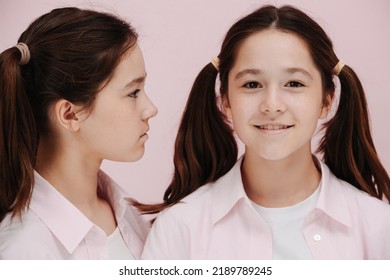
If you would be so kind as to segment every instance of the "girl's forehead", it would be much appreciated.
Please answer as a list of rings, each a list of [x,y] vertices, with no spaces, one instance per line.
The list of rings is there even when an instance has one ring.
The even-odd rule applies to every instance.
[[[238,49],[237,55],[241,53],[243,49],[248,53],[248,48],[252,54],[252,52],[259,54],[267,52],[275,52],[277,51],[282,53],[299,52],[309,53],[309,49],[307,44],[301,37],[296,34],[291,32],[287,32],[283,30],[275,29],[267,29],[262,31],[254,33],[246,38],[241,44]]]
[[[237,51],[233,68],[238,65],[244,64],[245,65],[255,65],[259,68],[259,65],[282,65],[290,67],[303,64],[313,65],[313,60],[309,48],[304,40],[294,33],[276,29],[267,29],[253,34],[249,36],[242,42]]]

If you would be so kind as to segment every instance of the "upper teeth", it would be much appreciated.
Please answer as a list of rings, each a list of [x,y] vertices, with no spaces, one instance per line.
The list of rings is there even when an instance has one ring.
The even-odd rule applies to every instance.
[[[259,125],[261,126],[257,126],[261,129],[275,130],[282,129],[286,129],[289,127],[286,125]]]

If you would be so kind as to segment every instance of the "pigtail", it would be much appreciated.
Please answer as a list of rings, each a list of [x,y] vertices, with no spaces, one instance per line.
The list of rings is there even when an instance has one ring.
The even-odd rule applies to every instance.
[[[363,88],[355,72],[349,66],[344,66],[339,75],[341,90],[339,105],[336,114],[330,121],[325,124],[327,128],[318,150],[324,154],[324,161],[336,176],[348,182],[359,189],[364,191],[375,197],[382,199],[385,197],[390,201],[390,180],[388,175],[381,163],[376,152],[371,135],[367,104]]]
[[[29,202],[31,195],[34,178],[33,165],[34,167],[37,147],[37,133],[36,126],[30,103],[25,89],[21,72],[28,66],[18,65],[22,55],[17,48],[13,47],[3,52],[0,56],[0,130],[1,134],[0,145],[0,221],[3,220],[7,213],[12,212],[13,216],[20,215]]]
[[[181,122],[175,144],[174,162],[175,166],[174,177],[164,195],[164,201],[169,205],[174,204],[203,185],[216,180],[228,172],[237,160],[237,145],[231,130],[225,121],[225,118],[218,107],[217,97],[215,93],[215,85],[216,77],[218,73],[215,67],[210,63],[204,67],[197,77],[191,90]]]
[[[201,70],[196,79],[191,90],[181,121],[175,142],[174,161],[174,175],[164,195],[164,203],[155,205],[146,205],[136,202],[132,203],[142,212],[146,214],[158,213],[165,208],[173,205],[203,185],[215,181],[228,172],[236,162],[238,153],[237,144],[232,133],[231,129],[225,120],[225,116],[218,107],[218,102],[215,90],[215,83],[218,72],[211,62]]]

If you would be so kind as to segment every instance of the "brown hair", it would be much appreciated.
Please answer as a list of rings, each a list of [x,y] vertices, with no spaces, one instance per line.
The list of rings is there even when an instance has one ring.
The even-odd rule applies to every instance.
[[[235,140],[222,112],[218,107],[215,89],[216,79],[218,72],[210,62],[199,73],[193,85],[181,122],[175,143],[174,162],[175,169],[173,178],[165,193],[163,203],[156,205],[136,205],[146,213],[155,213],[178,202],[183,198],[205,184],[217,180],[231,169],[237,160],[237,149]],[[339,75],[341,90],[340,102],[335,116],[324,125],[325,133],[321,141],[317,152],[323,153],[325,162],[336,176],[348,182],[371,195],[380,199],[384,197],[390,200],[390,180],[376,153],[370,132],[370,127],[367,107],[364,90],[355,72],[349,66],[344,66]],[[235,63],[238,49],[244,40],[253,34],[266,29],[277,29],[295,34],[306,42],[316,66],[321,73],[324,93],[323,99],[326,103],[326,94],[334,95],[335,87],[333,80],[332,70],[339,61],[334,52],[332,42],[321,27],[307,15],[301,11],[291,6],[285,6],[278,8],[271,6],[264,6],[236,22],[227,33],[223,42],[219,56],[220,93],[223,97],[228,91],[228,76],[230,71]]]
[[[18,65],[22,55],[16,47],[9,48],[0,54],[0,129],[1,133],[0,150],[0,222],[10,211],[13,215],[19,215],[28,204],[31,196],[34,180],[34,168],[36,159],[39,136],[50,132],[48,121],[48,106],[59,99],[65,99],[73,103],[81,105],[86,109],[91,108],[97,92],[102,88],[111,77],[114,70],[119,63],[123,53],[136,43],[138,36],[130,25],[113,15],[94,11],[69,7],[54,10],[36,19],[19,38],[18,42],[24,42],[28,47],[31,54],[31,60],[25,65]]]

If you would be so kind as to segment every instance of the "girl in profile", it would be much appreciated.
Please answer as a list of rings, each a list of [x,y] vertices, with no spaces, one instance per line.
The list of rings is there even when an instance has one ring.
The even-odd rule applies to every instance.
[[[125,192],[99,168],[104,159],[128,162],[136,161],[142,157],[149,127],[148,120],[157,114],[157,110],[145,93],[144,86],[146,72],[142,53],[137,43],[137,33],[129,24],[110,14],[75,8],[60,8],[43,15],[34,21],[20,37],[17,45],[2,52],[0,56],[0,205],[0,259],[135,259],[139,258],[149,228],[131,204]]]
[[[164,196],[164,204],[138,207],[149,213],[162,211],[154,223],[143,252],[143,258],[166,259],[390,259],[390,205],[382,200],[390,199],[390,180],[377,155],[371,136],[365,94],[358,78],[352,68],[342,62],[334,52],[332,42],[321,27],[302,11],[290,6],[264,6],[236,22],[227,33],[217,58],[203,68],[194,82],[181,122],[176,140],[174,157],[175,169],[174,176]],[[335,78],[340,81],[340,96],[335,115],[324,123],[324,135],[319,145],[317,157],[311,153],[311,143],[318,121],[326,119],[335,98]],[[245,146],[245,154],[237,159],[237,147],[233,131]],[[217,78],[220,83],[219,92],[215,91]]]

